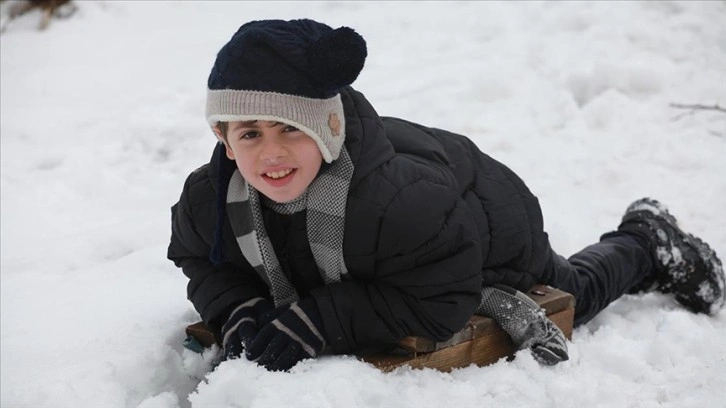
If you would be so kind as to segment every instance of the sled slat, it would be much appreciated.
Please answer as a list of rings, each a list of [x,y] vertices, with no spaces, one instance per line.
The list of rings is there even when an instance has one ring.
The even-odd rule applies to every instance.
[[[453,346],[472,339],[480,337],[498,327],[498,325],[491,318],[475,315],[470,320],[463,330],[458,332],[448,341],[438,343],[426,338],[410,336],[403,339],[399,344],[401,348],[415,352],[430,352]],[[537,285],[530,290],[527,294],[541,307],[545,309],[545,312],[548,316],[552,314],[563,310],[569,307],[574,307],[574,300],[573,296],[565,292],[543,285]],[[568,339],[571,334],[571,326],[569,330]]]
[[[190,336],[194,338],[202,345],[206,348],[210,348],[212,345],[216,344],[220,345],[221,343],[216,338],[212,331],[202,322],[198,322],[187,327],[185,331],[187,336]]]
[[[492,364],[503,358],[511,358],[517,350],[508,334],[501,329],[492,318],[480,316],[473,316],[466,327],[452,337],[449,341],[437,343],[421,337],[406,337],[399,345],[399,349],[394,353],[363,357],[362,360],[370,363],[386,372],[405,365],[415,368],[432,368],[442,371],[449,371],[454,368],[463,367],[473,364],[480,366]],[[574,317],[574,297],[568,293],[538,284],[528,293],[545,311],[547,315],[562,331],[567,338],[571,339]]]

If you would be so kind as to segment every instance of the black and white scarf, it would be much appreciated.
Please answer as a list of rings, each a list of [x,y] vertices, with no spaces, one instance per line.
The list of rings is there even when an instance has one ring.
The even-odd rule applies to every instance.
[[[315,260],[324,283],[329,284],[341,281],[341,277],[347,274],[343,256],[343,243],[346,205],[348,192],[354,168],[347,150],[343,147],[339,158],[328,167],[321,171],[302,196],[288,203],[276,203],[269,201],[265,204],[278,213],[291,214],[307,208],[306,220],[308,240]],[[235,237],[243,255],[269,287],[276,307],[299,300],[299,295],[282,270],[264,225],[261,208],[261,198],[259,192],[245,181],[238,170],[235,170],[229,182],[226,201],[226,211],[230,220]]]

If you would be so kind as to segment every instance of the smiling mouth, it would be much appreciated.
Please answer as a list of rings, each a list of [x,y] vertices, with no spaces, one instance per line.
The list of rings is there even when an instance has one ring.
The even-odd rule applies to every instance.
[[[275,172],[264,173],[265,176],[268,177],[272,179],[279,179],[287,176],[292,173],[295,169],[286,169],[281,171]]]

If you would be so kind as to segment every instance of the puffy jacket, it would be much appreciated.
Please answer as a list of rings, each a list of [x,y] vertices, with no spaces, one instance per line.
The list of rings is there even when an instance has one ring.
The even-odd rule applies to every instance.
[[[326,336],[336,353],[348,353],[371,347],[394,344],[409,334],[443,341],[463,327],[479,304],[481,284],[504,283],[526,291],[542,276],[549,253],[548,238],[542,227],[542,217],[538,202],[519,177],[502,164],[484,154],[466,137],[394,118],[380,117],[361,93],[347,87],[341,94],[346,116],[346,146],[355,167],[347,199],[343,253],[348,275],[343,281],[326,286],[318,279],[306,240],[303,217],[286,219],[282,228],[268,228],[277,253],[286,240],[284,262],[299,293],[314,297],[321,313]],[[232,308],[247,299],[258,296],[269,297],[269,289],[241,254],[228,220],[222,229],[226,262],[215,267],[208,258],[213,241],[216,218],[217,163],[213,160],[189,174],[178,202],[172,208],[172,234],[167,256],[189,277],[188,297],[207,324],[213,328],[221,326]]]

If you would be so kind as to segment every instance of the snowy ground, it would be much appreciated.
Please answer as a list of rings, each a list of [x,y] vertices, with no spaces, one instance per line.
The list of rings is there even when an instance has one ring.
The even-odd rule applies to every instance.
[[[526,352],[487,368],[468,367],[449,374],[402,369],[386,375],[349,357],[330,357],[300,364],[290,373],[269,373],[245,361],[226,362],[209,375],[209,360],[182,349],[183,327],[198,318],[185,297],[185,278],[165,257],[169,233],[169,208],[177,199],[186,175],[208,159],[215,141],[203,118],[206,79],[217,51],[243,22],[253,19],[311,17],[335,26],[350,25],[368,40],[369,60],[355,87],[365,93],[382,115],[398,116],[470,135],[482,149],[517,171],[540,199],[554,247],[567,256],[616,226],[624,208],[631,200],[648,195],[666,202],[685,227],[708,241],[722,255],[726,255],[726,114],[675,109],[669,103],[726,103],[726,2],[393,3],[143,2],[79,2],[79,12],[70,20],[53,22],[45,33],[36,32],[39,12],[21,17],[0,37],[1,131],[1,407],[255,407],[278,406],[337,407],[505,406],[512,407],[723,407],[726,384],[726,311],[714,317],[690,315],[664,295],[628,296],[611,305],[597,319],[574,332],[569,361],[554,368],[540,368]]]

